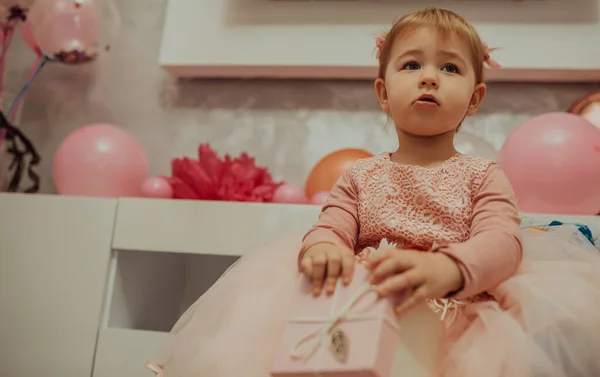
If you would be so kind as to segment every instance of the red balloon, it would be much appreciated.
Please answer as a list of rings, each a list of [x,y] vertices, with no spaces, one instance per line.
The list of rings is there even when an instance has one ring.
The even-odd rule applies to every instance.
[[[347,148],[330,153],[323,158],[314,166],[309,175],[305,184],[306,197],[310,199],[316,194],[324,191],[329,192],[345,170],[358,160],[364,158],[372,157],[373,154],[363,149]]]

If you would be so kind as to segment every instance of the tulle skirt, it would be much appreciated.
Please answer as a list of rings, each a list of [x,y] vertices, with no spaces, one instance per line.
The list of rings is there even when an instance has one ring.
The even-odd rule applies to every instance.
[[[449,318],[438,366],[440,377],[577,377],[600,376],[600,252],[573,226],[552,227],[549,231],[530,229],[524,231],[524,255],[522,265],[517,273],[490,293],[495,299],[461,306]],[[297,252],[300,246],[298,234],[244,256],[233,266],[182,316],[169,335],[164,352],[160,357],[163,377],[267,377],[287,314],[287,308],[297,284]]]

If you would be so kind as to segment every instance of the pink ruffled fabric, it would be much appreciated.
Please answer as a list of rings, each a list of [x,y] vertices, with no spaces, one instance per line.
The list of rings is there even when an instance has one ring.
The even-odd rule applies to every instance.
[[[526,230],[524,236],[524,260],[517,274],[491,292],[496,300],[480,302],[459,306],[449,325],[439,362],[439,377],[581,377],[600,376],[600,313],[600,253],[572,226],[559,226],[548,232]],[[302,233],[245,255],[183,315],[171,332],[162,359],[164,377],[267,377],[285,320],[290,297],[296,286],[297,270],[296,259]]]

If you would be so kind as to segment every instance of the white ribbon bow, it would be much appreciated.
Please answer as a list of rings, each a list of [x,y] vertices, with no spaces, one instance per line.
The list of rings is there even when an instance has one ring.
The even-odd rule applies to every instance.
[[[458,314],[459,307],[467,305],[462,301],[454,299],[428,299],[427,303],[432,310],[436,313],[440,313],[441,311],[440,318],[444,322],[449,312],[450,316],[447,323],[448,326],[452,324],[455,320]]]
[[[161,367],[157,364],[153,362],[149,361],[146,364],[146,368],[153,372],[157,377],[164,377],[163,371]]]

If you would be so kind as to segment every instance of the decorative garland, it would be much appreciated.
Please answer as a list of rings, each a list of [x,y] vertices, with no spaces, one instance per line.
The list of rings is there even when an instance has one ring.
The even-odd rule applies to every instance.
[[[24,133],[9,122],[2,111],[0,111],[0,133],[5,135],[4,142],[7,144],[5,148],[6,152],[11,159],[8,168],[9,176],[6,191],[12,192],[38,193],[40,188],[40,180],[39,175],[35,170],[41,161],[41,158],[33,143]],[[26,186],[22,186],[25,173],[31,182]]]

